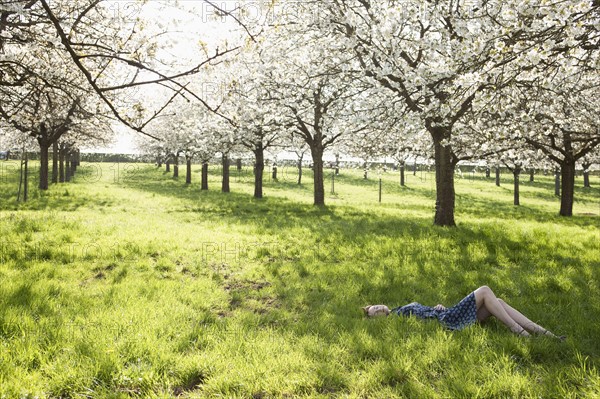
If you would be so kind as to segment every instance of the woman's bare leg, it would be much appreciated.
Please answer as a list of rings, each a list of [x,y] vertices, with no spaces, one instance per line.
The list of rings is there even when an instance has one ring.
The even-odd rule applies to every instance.
[[[516,320],[512,318],[490,288],[486,286],[483,286],[474,291],[476,302],[478,320],[482,321],[486,319],[490,316],[494,316],[504,324],[513,332],[520,335],[526,336],[530,335]]]
[[[497,299],[504,308],[509,316],[517,322],[521,326],[529,332],[533,334],[546,335],[556,338],[563,339],[566,337],[559,337],[550,331],[532,321],[501,299]]]

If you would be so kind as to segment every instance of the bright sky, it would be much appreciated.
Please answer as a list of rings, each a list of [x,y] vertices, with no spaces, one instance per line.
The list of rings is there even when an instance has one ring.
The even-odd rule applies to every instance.
[[[221,50],[225,49],[224,41],[228,40],[231,47],[231,30],[237,26],[230,18],[217,17],[213,8],[201,0],[151,0],[142,6],[138,3],[124,0],[114,0],[106,3],[108,8],[116,15],[133,20],[139,16],[147,21],[150,31],[169,32],[160,36],[160,40],[170,43],[170,49],[157,52],[158,58],[169,61],[174,60],[178,66],[177,70],[182,71],[197,64],[207,57],[204,51],[213,56],[218,45]],[[116,139],[113,145],[100,148],[84,148],[83,152],[91,152],[122,153],[129,154],[136,153],[135,140],[139,134],[121,125],[115,125],[114,129],[116,133]],[[219,0],[214,3],[227,10],[232,10],[241,2],[229,0]]]

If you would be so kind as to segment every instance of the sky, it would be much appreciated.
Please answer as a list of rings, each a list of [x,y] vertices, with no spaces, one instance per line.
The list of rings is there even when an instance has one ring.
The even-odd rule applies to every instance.
[[[138,17],[147,22],[151,29],[169,33],[162,35],[160,39],[170,43],[170,48],[159,52],[157,56],[164,60],[173,60],[180,65],[179,70],[184,70],[188,67],[198,64],[198,60],[205,59],[203,45],[210,55],[214,54],[217,46],[224,48],[223,40],[231,39],[231,30],[237,26],[232,19],[216,16],[214,10],[207,4],[200,0],[151,0],[142,6],[135,2],[123,0],[106,1],[106,6],[116,15],[133,20]],[[95,148],[82,148],[83,152],[116,153],[132,154],[137,153],[135,141],[140,134],[120,125],[116,124],[113,128],[116,134],[115,142],[110,146]],[[214,2],[227,10],[232,10],[240,2],[229,0],[219,0]],[[140,92],[140,96],[153,97],[151,89],[144,93]]]

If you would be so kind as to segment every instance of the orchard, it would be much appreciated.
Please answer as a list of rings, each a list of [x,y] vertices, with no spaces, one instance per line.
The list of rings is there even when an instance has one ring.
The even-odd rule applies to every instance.
[[[600,117],[600,2],[596,0],[439,0],[240,1],[2,0],[0,4],[0,227],[0,398],[303,397],[594,397],[600,395],[598,331],[600,279]],[[566,343],[512,336],[499,321],[457,332],[410,318],[363,319],[359,307],[376,303],[454,303],[479,286],[489,286],[536,321],[568,335]],[[130,136],[134,153],[100,154]]]

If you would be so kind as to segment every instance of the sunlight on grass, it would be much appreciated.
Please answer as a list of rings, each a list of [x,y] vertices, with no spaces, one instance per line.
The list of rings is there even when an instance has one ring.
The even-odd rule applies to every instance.
[[[53,398],[280,397],[592,397],[600,395],[599,357],[600,281],[599,191],[597,177],[591,189],[577,188],[574,218],[557,217],[559,204],[547,179],[522,184],[522,207],[513,207],[509,180],[499,188],[486,178],[457,179],[457,229],[433,227],[434,182],[431,174],[407,175],[407,187],[400,187],[397,174],[383,174],[382,204],[378,203],[378,181],[362,179],[359,171],[342,170],[326,208],[313,208],[309,170],[298,187],[293,176],[265,182],[265,200],[252,199],[252,176],[247,171],[233,177],[231,194],[220,194],[218,170],[210,174],[210,191],[202,193],[196,180],[191,187],[150,165],[84,165],[74,182],[39,192],[33,188],[31,202],[16,204],[16,179],[7,174],[1,182],[0,315],[0,398],[27,397]],[[544,338],[520,339],[494,321],[459,332],[447,332],[439,324],[399,318],[364,320],[359,308],[371,302],[396,306],[415,300],[427,304],[452,304],[483,283],[491,286],[499,295],[548,328],[570,336],[564,345]]]

